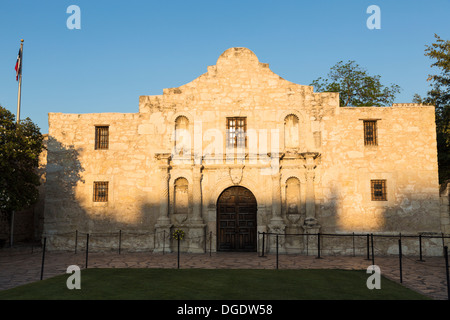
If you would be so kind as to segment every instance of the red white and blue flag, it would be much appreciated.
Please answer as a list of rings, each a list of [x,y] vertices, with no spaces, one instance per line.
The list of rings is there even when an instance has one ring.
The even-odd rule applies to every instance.
[[[15,64],[16,76],[16,81],[18,81],[20,74],[21,76],[22,66],[22,48],[20,48],[19,51],[17,58],[16,65]]]

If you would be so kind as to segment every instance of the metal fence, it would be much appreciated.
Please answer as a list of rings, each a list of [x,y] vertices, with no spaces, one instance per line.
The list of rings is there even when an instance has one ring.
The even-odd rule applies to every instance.
[[[352,233],[299,233],[291,234],[287,233],[257,232],[256,251],[260,257],[268,253],[291,254],[314,255],[320,256],[327,255],[359,256],[380,255],[395,255],[399,253],[398,240],[402,241],[403,254],[409,256],[418,256],[420,261],[425,256],[441,256],[445,247],[450,243],[450,235],[433,233],[429,234],[412,234]],[[198,236],[191,236],[185,233],[179,246],[173,232],[147,232],[124,230],[119,230],[115,232],[85,232],[76,230],[68,233],[55,233],[43,235],[41,245],[45,237],[47,241],[47,248],[51,250],[85,251],[88,240],[90,252],[141,252],[145,251],[150,252],[155,251],[157,238],[161,240],[162,246],[158,248],[161,253],[175,251],[193,253],[192,248],[196,248],[195,253],[208,253],[215,252],[217,235],[213,232],[208,232]]]
[[[444,248],[449,241],[450,236],[443,234],[424,234],[412,235],[404,234],[356,233],[341,233],[337,234],[325,233],[307,233],[285,234],[269,233],[263,232],[258,234],[262,239],[262,246],[261,253],[272,252],[276,250],[280,253],[288,254],[291,253],[299,253],[307,255],[316,255],[320,258],[323,255],[347,255],[351,256],[364,255],[369,259],[369,255],[395,255],[399,253],[398,240],[403,241],[402,247],[407,249],[406,252],[403,248],[403,253],[410,256],[417,255],[421,261],[424,255],[431,256],[439,256],[443,252]],[[303,248],[298,248],[300,244]],[[290,241],[290,245],[286,244]]]

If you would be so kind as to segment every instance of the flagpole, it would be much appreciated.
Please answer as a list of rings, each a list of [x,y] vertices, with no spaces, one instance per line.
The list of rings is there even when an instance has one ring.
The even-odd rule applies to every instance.
[[[19,74],[18,95],[17,109],[16,124],[17,124],[16,129],[17,131],[20,120],[20,116],[21,96],[21,91],[22,75],[23,55],[23,44],[24,40],[22,39],[21,38],[21,42],[20,53],[21,51],[19,70],[18,69]],[[13,209],[11,216],[11,222],[10,243],[10,247],[14,246],[13,245],[14,233],[14,220],[15,212]]]
[[[22,77],[22,73],[20,69],[19,75],[18,94],[17,110],[17,114],[16,121],[18,125],[20,120],[20,115],[21,97],[21,89]],[[21,41],[21,47],[20,52],[21,50],[21,56],[20,67],[22,70],[23,60],[23,44],[24,40],[22,38]]]

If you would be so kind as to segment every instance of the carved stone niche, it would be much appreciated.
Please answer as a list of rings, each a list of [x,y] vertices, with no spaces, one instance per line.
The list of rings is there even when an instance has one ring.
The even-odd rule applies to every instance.
[[[298,148],[299,144],[299,119],[296,115],[292,114],[290,114],[285,118],[284,123],[284,140],[285,150],[290,150],[294,149],[295,150]]]
[[[189,209],[189,191],[188,193],[189,188],[188,181],[184,178],[178,178],[174,184],[174,216],[175,220],[178,225],[182,225],[187,220]]]
[[[317,131],[313,133],[315,148],[317,148],[317,149],[321,147],[322,142],[321,133],[320,131]]]
[[[294,177],[290,177],[286,182],[286,196],[285,200],[286,216],[288,220],[292,225],[296,225],[300,222],[301,216],[300,212],[301,204],[300,182],[298,178]]]
[[[296,204],[290,204],[288,208],[287,209],[287,217],[289,221],[292,225],[297,225],[299,222],[301,217],[300,213]]]

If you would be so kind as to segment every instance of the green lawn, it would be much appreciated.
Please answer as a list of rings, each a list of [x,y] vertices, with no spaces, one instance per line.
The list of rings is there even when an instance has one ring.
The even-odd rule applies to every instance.
[[[365,284],[370,275],[363,271],[331,270],[296,270],[202,269],[93,269],[81,270],[81,290],[69,290],[65,284],[70,275],[66,274],[0,292],[0,299],[35,299],[68,300],[72,299],[97,300],[127,299],[176,300],[310,300],[347,300],[356,299],[361,300],[380,299],[387,300],[398,299],[407,300],[427,298],[386,278],[381,277],[381,289],[369,290]]]

